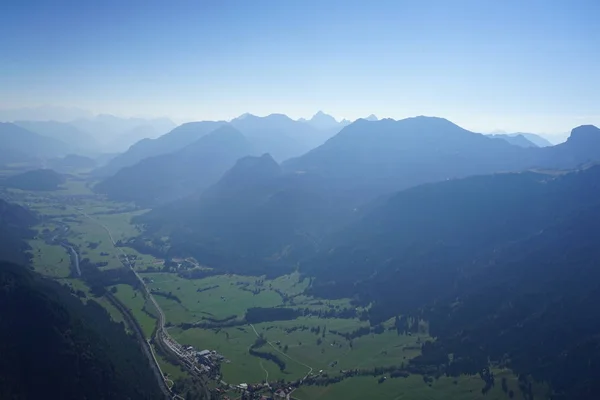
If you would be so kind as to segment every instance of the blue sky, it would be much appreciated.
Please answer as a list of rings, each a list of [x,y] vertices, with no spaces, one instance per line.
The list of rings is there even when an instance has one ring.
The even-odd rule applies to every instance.
[[[169,116],[176,119],[229,119],[247,111],[261,116],[277,111],[294,117],[309,116],[321,109],[337,117],[352,119],[374,113],[381,117],[399,118],[417,115],[433,115],[447,118],[473,130],[486,131],[501,129],[512,131],[563,132],[583,123],[600,123],[600,24],[596,23],[600,8],[598,0],[521,0],[355,1],[351,0],[155,1],[120,0],[52,1],[5,0],[0,3],[0,109],[47,104],[76,107],[120,115]]]

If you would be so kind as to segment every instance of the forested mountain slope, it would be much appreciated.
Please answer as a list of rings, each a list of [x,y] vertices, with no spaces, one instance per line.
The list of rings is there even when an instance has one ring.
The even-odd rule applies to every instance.
[[[126,333],[122,325],[113,322],[105,309],[91,299],[85,304],[65,287],[29,271],[25,267],[6,263],[0,263],[0,363],[0,399],[30,399],[49,398],[72,399],[164,399],[149,365],[134,338]]]
[[[36,232],[31,229],[38,221],[36,216],[28,210],[18,205],[10,203],[0,199],[0,261],[7,261],[24,264],[28,264],[31,257],[29,253],[30,248],[25,240],[33,238]]]
[[[430,321],[430,333],[438,339],[416,362],[453,374],[463,372],[476,373],[490,361],[510,366],[518,373],[551,383],[559,398],[593,399],[599,388],[594,378],[600,370],[600,366],[592,360],[599,356],[600,318],[593,305],[600,300],[600,254],[597,231],[600,221],[600,165],[583,171],[560,175],[526,173],[489,175],[421,186],[401,192],[324,245],[318,256],[302,265],[304,273],[315,278],[311,292],[326,297],[354,297],[358,303],[370,304],[369,319],[373,325],[397,315],[413,315]]]

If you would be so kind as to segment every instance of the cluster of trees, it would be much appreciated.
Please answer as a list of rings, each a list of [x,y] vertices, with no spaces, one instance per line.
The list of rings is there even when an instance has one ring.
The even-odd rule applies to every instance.
[[[101,296],[106,292],[106,288],[118,284],[127,284],[137,289],[141,285],[134,272],[127,268],[120,268],[100,270],[96,264],[91,262],[88,258],[80,259],[80,267],[82,274],[81,278],[87,283],[90,288],[92,293],[97,296]]]
[[[219,285],[214,285],[210,286],[202,288],[199,288],[195,291],[198,293],[199,293],[214,289],[219,287]]]
[[[281,371],[285,371],[286,365],[284,361],[276,355],[269,352],[264,352],[256,350],[268,343],[264,337],[265,336],[260,335],[249,349],[249,354],[250,354],[256,357],[262,358],[266,360],[274,362],[279,368]]]
[[[62,175],[50,169],[40,169],[36,170],[32,170],[12,176],[0,182],[0,185],[24,190],[39,191],[53,191],[58,189],[60,185],[66,182],[66,178]]]
[[[206,316],[201,317],[202,320],[206,320],[215,323],[225,323],[229,321],[233,320],[237,318],[237,315],[232,315],[222,318],[204,317]]]
[[[355,369],[340,371],[340,375],[330,376],[326,373],[316,376],[309,377],[303,381],[303,384],[319,386],[326,386],[337,383],[349,378],[359,376],[365,376],[380,377],[380,383],[384,381],[384,375],[388,374],[392,378],[406,378],[410,376],[410,371],[402,365],[398,366],[393,366]]]
[[[302,315],[302,311],[296,309],[280,307],[273,308],[253,307],[246,310],[245,321],[252,324],[257,323],[274,321],[291,320],[295,319]]]
[[[152,293],[152,294],[160,296],[174,301],[180,304],[182,303],[180,298],[176,295],[171,292],[166,292],[157,290],[153,290]]]
[[[382,324],[378,324],[374,326],[364,326],[356,329],[350,332],[342,332],[332,329],[329,330],[330,333],[338,335],[343,337],[347,340],[350,341],[357,338],[371,334],[371,333],[376,334],[380,334],[384,333],[385,329]]]

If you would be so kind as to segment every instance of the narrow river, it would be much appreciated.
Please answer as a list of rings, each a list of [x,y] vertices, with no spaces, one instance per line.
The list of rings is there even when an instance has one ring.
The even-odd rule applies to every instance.
[[[81,275],[79,256],[78,254],[72,246],[66,243],[62,242],[61,241],[61,245],[68,250],[70,255],[71,263],[72,270],[75,276],[80,277]]]

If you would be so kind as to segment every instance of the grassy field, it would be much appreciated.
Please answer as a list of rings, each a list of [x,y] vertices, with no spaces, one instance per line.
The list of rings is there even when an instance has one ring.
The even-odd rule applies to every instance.
[[[33,257],[33,265],[35,270],[40,273],[55,278],[65,278],[70,276],[70,258],[66,249],[58,245],[48,245],[43,240],[37,239],[29,241],[31,248],[31,253]]]
[[[384,324],[385,332],[378,334],[372,333],[353,339],[352,344],[343,337],[329,331],[349,332],[369,325],[356,319],[322,318],[311,316],[287,321],[266,322],[255,324],[256,334],[250,325],[208,329],[171,327],[168,332],[179,342],[200,349],[216,350],[229,360],[221,365],[224,380],[232,384],[261,382],[268,377],[269,382],[280,379],[291,381],[304,377],[311,370],[313,374],[322,371],[330,376],[340,375],[342,370],[357,369],[370,369],[376,367],[399,366],[420,354],[420,347],[424,340],[432,340],[425,332],[401,336],[392,328],[393,319]],[[155,289],[176,295],[182,303],[155,295],[171,324],[199,321],[204,317],[225,318],[231,315],[242,316],[249,307],[275,307],[284,305],[282,297],[274,290],[280,290],[294,298],[284,306],[316,309],[327,309],[337,306],[349,306],[347,299],[330,302],[299,295],[308,282],[300,282],[297,275],[284,276],[271,281],[255,277],[231,276],[215,276],[198,280],[185,280],[172,273],[149,273],[143,275],[152,281],[149,286]],[[327,387],[305,386],[294,392],[293,397],[299,399],[362,399],[366,398],[417,399],[481,399],[484,383],[479,376],[464,376],[457,378],[442,377],[427,384],[419,374],[405,378],[390,378],[379,384],[379,377],[353,377]],[[496,370],[496,384],[484,397],[490,399],[509,399],[508,391],[513,390],[513,399],[523,399],[516,377],[509,371]],[[249,349],[257,340],[257,332],[270,343],[261,347],[260,351],[276,355],[286,363],[283,371],[274,362],[250,355]],[[506,378],[508,389],[505,394],[500,385],[502,377]],[[545,387],[537,387],[537,398],[544,398]],[[257,295],[245,289],[263,289]],[[319,334],[314,331],[319,326]]]
[[[131,219],[146,212],[146,210],[141,211],[136,211],[113,214],[96,214],[90,215],[90,217],[109,228],[114,237],[114,240],[126,240],[139,235],[140,231],[136,226],[131,223]]]
[[[328,331],[333,330],[346,333],[368,324],[357,319],[321,318],[310,316],[287,321],[266,322],[253,325],[258,334],[262,334],[273,346],[265,346],[260,350],[278,355],[287,364],[284,372],[272,361],[260,359],[249,354],[248,349],[256,340],[257,335],[249,325],[214,329],[193,328],[185,330],[176,327],[170,328],[171,335],[181,343],[201,349],[217,350],[231,361],[221,366],[225,379],[234,383],[257,382],[265,378],[268,372],[270,379],[294,380],[305,376],[311,368],[315,371],[322,370],[337,373],[342,369],[397,365],[419,354],[420,343],[428,335],[397,335],[395,330],[387,330],[381,334],[370,334],[353,340],[352,345],[343,337]],[[169,322],[175,325],[185,322],[200,322],[207,317],[220,319],[232,316],[243,317],[249,307],[275,307],[285,305],[277,289],[291,296],[299,294],[308,282],[300,282],[297,275],[284,276],[272,281],[264,281],[256,277],[230,276],[216,276],[198,280],[187,280],[170,273],[149,273],[144,275],[152,289],[176,296],[181,302],[155,295]],[[296,296],[287,306],[313,310],[330,309],[336,306],[348,306],[348,301],[323,302],[304,296]],[[257,295],[250,290],[257,288],[262,289]]]
[[[232,315],[243,316],[247,308],[252,306],[271,307],[282,304],[280,296],[275,291],[264,291],[259,294],[255,295],[248,291],[241,290],[238,283],[247,283],[252,282],[257,278],[247,277],[233,277],[219,276],[198,280],[183,279],[172,273],[146,273],[141,275],[150,280],[149,288],[163,292],[171,293],[181,299],[181,304],[161,296],[154,296],[165,313],[168,321],[174,324],[199,321],[202,317],[208,315],[215,318],[224,318]]]
[[[115,295],[125,306],[129,308],[141,327],[147,339],[151,338],[153,332],[156,326],[156,311],[150,302],[145,300],[141,292],[135,290],[130,286],[121,284],[119,285],[115,285],[116,291]]]

